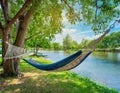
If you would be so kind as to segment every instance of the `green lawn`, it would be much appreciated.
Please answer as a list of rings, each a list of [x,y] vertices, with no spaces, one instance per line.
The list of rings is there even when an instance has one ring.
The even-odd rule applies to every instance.
[[[106,87],[99,85],[92,81],[87,78],[82,78],[78,75],[74,73],[69,71],[67,72],[49,72],[41,71],[29,65],[23,61],[21,61],[21,63],[20,67],[22,72],[24,72],[24,76],[23,77],[5,78],[6,79],[2,78],[0,80],[0,87],[1,91],[0,93],[119,93],[116,90],[112,89],[110,89]],[[36,58],[35,56],[35,60],[42,61],[44,61],[44,63],[48,63],[49,61],[45,59],[41,58]]]

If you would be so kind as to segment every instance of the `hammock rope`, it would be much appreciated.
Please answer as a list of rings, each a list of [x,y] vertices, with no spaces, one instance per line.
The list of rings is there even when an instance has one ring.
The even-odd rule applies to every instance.
[[[5,55],[3,59],[6,60],[8,59],[19,58],[25,55],[25,49],[20,47],[15,46],[11,44],[7,43],[8,45],[8,47]]]

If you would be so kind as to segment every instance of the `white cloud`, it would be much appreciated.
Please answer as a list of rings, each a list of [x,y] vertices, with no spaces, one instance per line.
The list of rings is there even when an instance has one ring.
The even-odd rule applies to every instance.
[[[69,34],[70,33],[74,33],[78,31],[75,29],[66,29],[64,28],[62,29],[63,33]]]
[[[74,33],[77,33],[77,30],[75,29],[67,29],[63,28],[62,31],[62,33],[58,34],[55,36],[55,40],[53,41],[58,42],[60,42],[62,45],[62,41],[64,37],[68,34],[72,37],[76,34]]]

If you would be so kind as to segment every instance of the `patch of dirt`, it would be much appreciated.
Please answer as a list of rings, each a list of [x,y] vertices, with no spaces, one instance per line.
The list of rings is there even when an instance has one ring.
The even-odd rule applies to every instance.
[[[4,79],[1,83],[0,81],[0,91],[6,89],[4,88],[10,85],[15,85],[24,83],[24,82],[30,78],[35,79],[39,78],[37,77],[40,76],[48,75],[45,73],[41,73],[31,72],[22,73],[25,74],[21,77],[19,77],[15,78],[17,77],[13,78],[8,78]]]

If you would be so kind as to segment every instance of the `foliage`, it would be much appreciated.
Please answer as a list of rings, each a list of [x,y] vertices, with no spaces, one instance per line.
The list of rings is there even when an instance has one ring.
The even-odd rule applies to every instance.
[[[120,31],[116,32],[114,32],[110,34],[103,38],[103,39],[99,44],[97,48],[111,48],[115,49],[116,48],[120,48]],[[79,45],[76,41],[72,40],[73,39],[69,36],[71,35],[67,35],[63,40],[63,49],[83,49],[87,47],[89,43],[90,44],[93,40],[91,40],[83,39]]]
[[[93,30],[97,32],[100,32],[107,28],[107,27],[111,21],[119,17],[120,13],[119,9],[118,9],[120,2],[119,0],[88,0],[90,1],[84,0],[62,0],[64,1],[50,0],[42,1],[41,4],[36,0],[35,1],[33,4],[32,11],[35,11],[34,15],[31,22],[30,26],[28,27],[28,31],[29,33],[27,35],[28,37],[32,35],[37,32],[44,33],[45,37],[48,37],[52,39],[54,36],[54,34],[61,32],[61,28],[63,27],[62,21],[63,17],[62,15],[64,11],[66,17],[70,23],[75,24],[76,22],[80,22],[81,20],[86,23],[92,26]],[[10,18],[13,18],[14,16],[19,10],[24,3],[24,0],[9,0],[10,8],[11,8],[9,12],[10,16]],[[4,24],[4,20],[2,11],[0,8],[0,19]],[[16,29],[14,25],[13,24],[13,33],[17,31],[15,31]],[[15,38],[15,34],[11,35]],[[38,3],[39,4],[34,4],[34,3]],[[35,7],[38,6],[37,8]],[[65,1],[67,2],[64,2]]]
[[[92,41],[85,39],[83,39],[79,45],[80,46],[78,47],[83,49],[87,47],[87,45]]]
[[[74,49],[78,49],[79,48],[78,45],[80,45],[76,42],[78,41],[72,40],[71,44],[71,48]]]
[[[26,47],[34,48],[34,54],[37,55],[39,50],[39,48],[49,48],[50,46],[50,41],[48,37],[45,37],[43,36],[38,35],[36,36],[33,38],[32,38],[26,42]]]
[[[47,0],[43,2],[42,2],[40,6],[35,10],[34,8],[33,11],[35,11],[35,12],[29,27],[28,30],[29,34],[28,32],[27,37],[28,37],[36,33],[40,32],[40,34],[44,37],[48,37],[50,41],[54,38],[54,35],[61,32],[61,28],[63,27],[62,21],[63,17],[62,14],[63,10],[70,23],[75,24],[76,22],[80,22],[82,20],[87,23],[87,24],[92,25],[93,30],[97,33],[98,32],[100,32],[107,28],[107,25],[108,27],[110,21],[115,19],[116,17],[117,19],[120,14],[120,13],[119,9],[117,9],[120,3],[120,1],[118,0],[109,0],[109,2],[106,0],[107,1],[101,0],[88,0],[90,1],[82,0],[72,0],[70,1],[66,0],[66,4],[65,2],[61,2],[56,0]],[[12,9],[11,8],[10,14],[11,19],[17,12],[20,8],[24,1],[25,0],[10,0],[10,4]],[[37,34],[35,35],[39,37],[37,38],[42,38]],[[34,39],[30,41],[33,42],[31,41],[36,40]],[[35,2],[36,4],[37,0]],[[57,12],[56,10],[57,8]],[[75,10],[76,8],[76,12]],[[1,18],[3,18],[2,16]],[[42,35],[43,34],[45,35]],[[14,35],[13,36],[14,38]]]
[[[71,38],[69,34],[68,33],[64,39],[63,37],[63,48],[64,50],[69,49],[71,49],[72,38]]]
[[[32,37],[30,41],[29,39],[26,43],[27,46],[30,47],[34,47],[45,48],[49,48],[49,44],[50,44],[49,38],[43,36],[43,37],[39,35],[37,36],[33,38]]]
[[[61,47],[60,43],[56,42],[54,42],[50,44],[50,49],[59,50],[61,50],[62,49],[62,45]]]
[[[33,17],[32,23],[31,21],[28,31],[30,32],[27,35],[27,37],[31,36],[32,36],[33,37],[30,38],[40,38],[39,40],[40,42],[45,41],[46,41],[46,39],[50,42],[54,37],[54,35],[61,32],[61,28],[63,27],[62,22],[62,9],[63,9],[61,5],[60,7],[60,5],[56,0],[56,2],[55,4],[52,0],[50,1],[46,1],[42,2],[41,6],[39,6],[39,7],[36,11]],[[36,39],[30,39],[29,41],[32,42],[34,41],[34,43]],[[58,9],[57,11],[55,10]],[[36,35],[34,36],[31,35]]]
[[[80,0],[80,2],[79,2],[81,6],[80,5],[81,10],[81,14],[83,18],[83,20],[87,22],[87,24],[91,24],[92,28],[96,33],[101,32],[103,32],[108,26],[111,21],[111,20],[115,20],[115,19],[120,17],[120,13],[119,9],[120,1],[118,0],[88,0],[90,1],[86,0]]]
[[[120,48],[120,31],[118,32],[114,32],[104,38],[98,46],[98,48]]]

